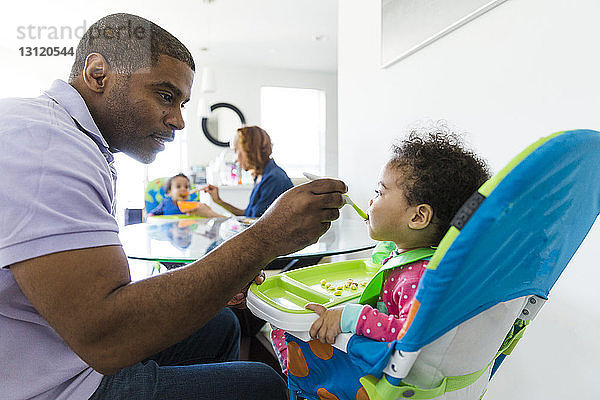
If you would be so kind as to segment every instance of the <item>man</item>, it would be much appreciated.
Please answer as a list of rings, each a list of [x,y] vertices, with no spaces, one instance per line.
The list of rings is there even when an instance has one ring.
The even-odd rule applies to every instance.
[[[223,309],[230,299],[240,299],[261,268],[279,255],[290,253],[316,241],[339,215],[345,183],[335,180],[320,180],[289,190],[251,227],[188,266],[132,284],[126,258],[119,241],[117,224],[112,216],[115,180],[112,153],[119,150],[147,164],[184,125],[180,109],[189,99],[195,68],[189,51],[177,39],[153,23],[131,14],[114,14],[94,23],[80,41],[69,82],[55,81],[50,90],[35,99],[8,99],[0,101],[0,201],[3,206],[0,212],[0,380],[1,398],[72,399],[148,399],[153,398],[248,399],[286,398],[285,384],[274,370],[260,363],[224,362],[238,359],[239,326],[229,309]]]

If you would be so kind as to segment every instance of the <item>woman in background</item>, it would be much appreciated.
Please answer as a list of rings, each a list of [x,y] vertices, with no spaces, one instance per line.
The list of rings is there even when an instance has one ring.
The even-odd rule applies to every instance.
[[[214,202],[233,214],[237,216],[260,217],[277,197],[287,190],[293,187],[291,180],[283,169],[277,165],[271,157],[272,151],[272,146],[270,138],[266,131],[257,126],[239,128],[233,140],[233,148],[237,157],[236,161],[242,169],[251,172],[254,180],[254,186],[250,196],[249,205],[244,209],[240,209],[220,199],[218,187],[213,185],[206,186],[203,190],[209,194]]]

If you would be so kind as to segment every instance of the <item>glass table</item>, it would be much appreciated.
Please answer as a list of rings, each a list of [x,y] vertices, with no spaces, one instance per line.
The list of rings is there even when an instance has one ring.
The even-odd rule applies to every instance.
[[[162,263],[188,263],[200,258],[219,245],[250,226],[253,220],[241,217],[228,218],[160,218],[154,217],[143,223],[122,227],[119,234],[125,252],[128,258],[141,260],[158,261]],[[368,235],[364,220],[345,218],[332,222],[331,228],[314,244],[294,253],[279,257],[276,261],[283,262],[306,259],[318,259],[322,257],[342,254],[366,250],[374,247],[375,243]]]

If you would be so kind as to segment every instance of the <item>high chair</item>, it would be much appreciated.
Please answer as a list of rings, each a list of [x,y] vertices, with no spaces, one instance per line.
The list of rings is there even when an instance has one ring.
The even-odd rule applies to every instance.
[[[585,237],[600,212],[600,133],[589,130],[574,130],[551,135],[533,143],[479,189],[461,208],[434,254],[420,283],[407,322],[393,343],[379,342],[360,336],[339,335],[333,347],[310,339],[307,332],[316,316],[304,323],[304,327],[285,333],[288,344],[288,380],[291,400],[299,395],[307,399],[353,399],[362,400],[415,399],[474,400],[483,398],[490,379],[524,333],[525,328],[536,315],[548,297],[549,292]],[[249,296],[248,307],[260,313],[264,308],[257,287],[252,287]],[[369,303],[368,285],[361,297],[360,303]]]

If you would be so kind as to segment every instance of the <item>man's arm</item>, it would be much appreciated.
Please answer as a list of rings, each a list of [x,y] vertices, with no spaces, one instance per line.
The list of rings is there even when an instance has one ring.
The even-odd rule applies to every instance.
[[[201,327],[250,281],[259,273],[260,269],[277,256],[294,252],[316,241],[330,227],[330,222],[339,216],[339,209],[343,204],[341,193],[346,191],[345,183],[335,180],[319,180],[295,188],[282,195],[254,225],[188,266],[137,282],[131,283],[126,256],[120,246],[107,246],[60,252],[13,264],[11,270],[22,291],[36,309],[79,356],[99,372],[109,374],[148,357],[188,336]]]

